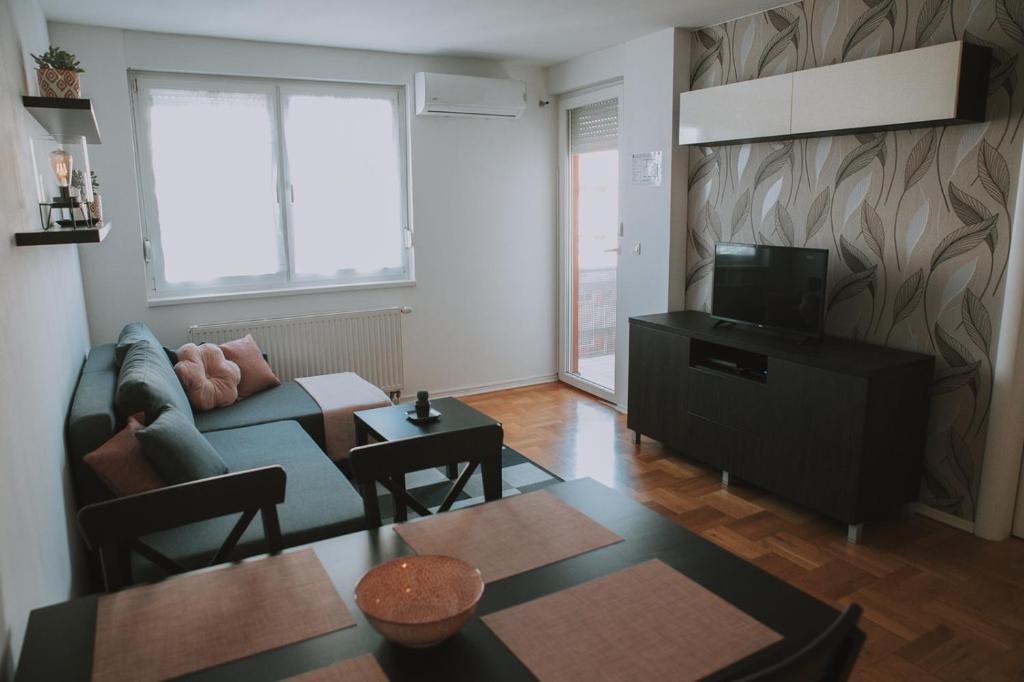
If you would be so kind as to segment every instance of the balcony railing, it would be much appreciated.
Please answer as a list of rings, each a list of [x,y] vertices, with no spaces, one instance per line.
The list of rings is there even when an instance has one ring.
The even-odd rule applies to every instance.
[[[580,269],[577,308],[579,328],[578,333],[578,358],[582,359],[613,354],[615,350],[616,312],[616,268],[603,268],[601,269]]]

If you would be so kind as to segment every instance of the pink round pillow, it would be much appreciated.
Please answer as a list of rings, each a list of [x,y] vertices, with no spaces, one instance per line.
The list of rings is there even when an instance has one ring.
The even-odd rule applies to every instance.
[[[199,346],[188,342],[177,351],[179,361],[174,365],[174,370],[185,390],[191,404],[196,410],[203,411],[230,405],[238,400],[238,388],[242,372],[237,364],[226,359],[222,350],[215,344],[207,343]]]

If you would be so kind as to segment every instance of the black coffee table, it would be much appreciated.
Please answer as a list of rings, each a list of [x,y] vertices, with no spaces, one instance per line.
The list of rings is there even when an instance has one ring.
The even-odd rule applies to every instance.
[[[454,398],[441,398],[431,401],[431,406],[441,414],[440,419],[424,424],[415,424],[406,418],[407,412],[415,408],[412,403],[408,403],[354,412],[356,445],[367,445],[371,436],[378,441],[386,441],[411,438],[438,433],[468,430],[493,425],[502,425],[498,421]],[[395,521],[403,521],[407,520],[407,511],[404,504],[396,499]],[[458,476],[458,465],[451,464],[446,466],[448,479],[455,480]],[[404,476],[393,477],[398,485],[404,485]]]

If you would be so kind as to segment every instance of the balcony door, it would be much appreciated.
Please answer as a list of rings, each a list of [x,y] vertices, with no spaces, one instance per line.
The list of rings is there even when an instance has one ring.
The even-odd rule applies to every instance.
[[[622,88],[616,86],[562,98],[560,105],[561,194],[560,257],[561,264],[560,347],[559,376],[561,380],[607,400],[614,400],[615,390],[617,284],[620,246],[619,187],[619,106]]]

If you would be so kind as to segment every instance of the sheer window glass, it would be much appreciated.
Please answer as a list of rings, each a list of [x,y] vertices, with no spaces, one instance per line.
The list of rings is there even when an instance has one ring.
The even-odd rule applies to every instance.
[[[272,92],[204,91],[157,87],[147,91],[146,105],[155,206],[160,226],[163,276],[167,283],[212,282],[224,278],[277,274],[282,271],[278,242],[279,232],[275,176],[273,102]]]
[[[151,299],[184,295],[261,292],[319,286],[410,281],[409,252],[405,244],[407,194],[401,88],[393,86],[318,84],[155,74],[137,74],[135,110],[147,238]]]
[[[367,88],[344,96],[304,91],[284,93],[284,134],[290,180],[299,189],[291,205],[294,268],[297,275],[332,276],[343,270],[351,270],[365,275],[401,270],[403,213],[402,172],[395,160],[400,157],[399,132],[396,127],[398,100],[395,93],[375,93]]]

